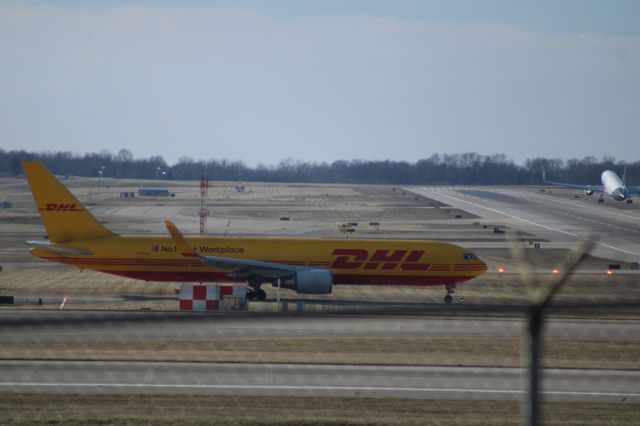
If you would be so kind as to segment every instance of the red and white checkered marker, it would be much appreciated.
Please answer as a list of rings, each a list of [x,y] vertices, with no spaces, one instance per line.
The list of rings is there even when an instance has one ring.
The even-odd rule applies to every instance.
[[[193,311],[216,311],[220,309],[220,301],[226,296],[236,297],[242,299],[246,298],[246,287],[239,285],[202,285],[182,284],[179,290],[179,309]]]
[[[63,299],[63,300],[59,308],[59,310],[63,310],[64,307],[68,299],[68,296],[65,296]]]

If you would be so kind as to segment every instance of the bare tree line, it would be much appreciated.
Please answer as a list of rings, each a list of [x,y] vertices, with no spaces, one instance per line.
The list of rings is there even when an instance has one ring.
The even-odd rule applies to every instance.
[[[628,166],[629,183],[636,186],[640,180],[640,161],[628,163],[608,157],[598,160],[594,157],[567,160],[539,158],[528,159],[520,166],[503,154],[486,156],[475,153],[451,154],[434,154],[427,158],[411,162],[404,161],[340,160],[331,163],[295,161],[290,159],[283,160],[276,165],[259,164],[252,168],[241,161],[215,160],[197,161],[187,157],[180,158],[178,162],[170,167],[160,155],[136,159],[130,151],[123,148],[115,155],[107,151],[81,155],[68,152],[36,152],[0,150],[0,174],[17,176],[23,173],[19,162],[26,159],[42,161],[54,174],[66,176],[98,176],[118,178],[182,180],[198,180],[205,174],[210,180],[319,183],[421,184],[434,185],[484,184],[489,185],[536,185],[542,183],[542,170],[546,171],[548,177],[569,183],[598,184],[600,173],[606,169],[611,169],[622,175],[624,167]]]

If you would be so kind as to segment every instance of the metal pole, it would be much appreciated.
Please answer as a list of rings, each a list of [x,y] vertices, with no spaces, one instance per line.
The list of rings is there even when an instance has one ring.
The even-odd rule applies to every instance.
[[[277,311],[280,312],[280,287],[281,281],[279,278],[277,281]]]
[[[532,305],[529,310],[527,343],[526,347],[527,353],[527,395],[525,395],[525,412],[526,424],[530,426],[536,426],[541,424],[540,399],[540,384],[542,371],[540,367],[540,359],[542,352],[543,341],[542,340],[543,316],[543,308],[539,305]]]
[[[523,247],[517,242],[515,233],[509,233],[509,239],[511,243],[513,256],[518,262],[522,281],[528,287],[529,299],[528,324],[526,347],[527,387],[527,393],[523,402],[523,414],[527,425],[536,426],[541,423],[540,399],[540,385],[542,376],[541,367],[541,357],[543,350],[542,332],[544,324],[544,311],[551,301],[555,294],[567,280],[573,271],[589,252],[595,242],[594,236],[581,240],[575,250],[569,253],[557,268],[563,273],[548,284],[539,282],[534,273],[534,266]]]

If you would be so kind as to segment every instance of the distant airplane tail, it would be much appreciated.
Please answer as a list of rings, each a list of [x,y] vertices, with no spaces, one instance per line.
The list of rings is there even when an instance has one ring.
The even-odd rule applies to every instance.
[[[51,242],[60,242],[91,239],[114,236],[115,234],[103,226],[68,189],[59,182],[40,162],[32,161],[23,161],[22,166],[35,200],[36,205]]]

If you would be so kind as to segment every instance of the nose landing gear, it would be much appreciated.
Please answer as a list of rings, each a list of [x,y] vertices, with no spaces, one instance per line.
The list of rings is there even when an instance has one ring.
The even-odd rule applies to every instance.
[[[453,302],[453,298],[452,295],[455,291],[455,284],[449,284],[445,285],[446,290],[446,294],[444,298],[445,303],[449,304]]]

